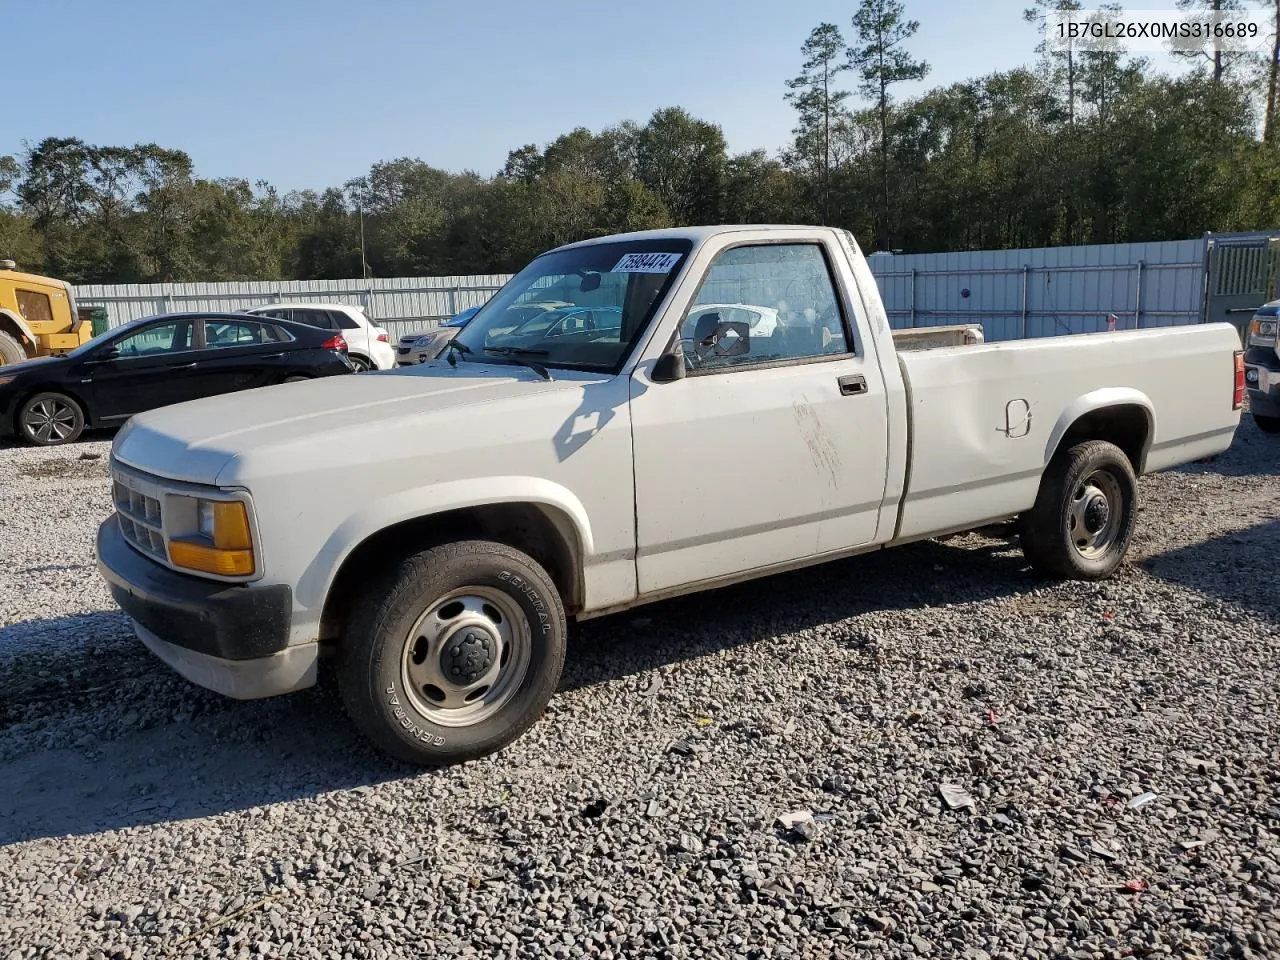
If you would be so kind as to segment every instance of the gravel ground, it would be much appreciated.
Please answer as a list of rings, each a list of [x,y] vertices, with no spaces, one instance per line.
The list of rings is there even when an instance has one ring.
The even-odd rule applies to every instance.
[[[0,957],[408,956],[633,957],[1257,957],[1280,954],[1280,748],[1278,744],[1280,443],[1243,420],[1234,448],[1217,461],[1147,478],[1133,563],[1106,585],[1052,584],[1033,578],[1010,542],[978,535],[898,549],[581,625],[572,644],[564,686],[544,720],[499,757],[427,774],[386,762],[352,732],[328,686],[272,701],[234,703],[174,677],[135,642],[92,568],[91,533],[110,508],[102,439],[54,451],[0,450],[0,842]],[[809,811],[791,830],[778,817]]]

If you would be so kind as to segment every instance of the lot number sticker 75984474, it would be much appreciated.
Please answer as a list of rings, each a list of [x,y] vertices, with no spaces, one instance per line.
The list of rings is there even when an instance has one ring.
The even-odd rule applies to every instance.
[[[632,253],[623,256],[610,272],[617,273],[641,273],[664,274],[669,272],[679,260],[682,254],[678,253]]]

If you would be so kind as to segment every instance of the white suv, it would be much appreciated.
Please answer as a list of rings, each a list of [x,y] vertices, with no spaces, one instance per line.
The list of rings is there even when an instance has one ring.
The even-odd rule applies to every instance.
[[[389,369],[396,366],[396,357],[388,331],[374,324],[364,313],[361,307],[346,304],[289,302],[268,304],[239,311],[243,313],[302,323],[318,328],[340,330],[348,344],[349,358],[359,371],[374,369]]]

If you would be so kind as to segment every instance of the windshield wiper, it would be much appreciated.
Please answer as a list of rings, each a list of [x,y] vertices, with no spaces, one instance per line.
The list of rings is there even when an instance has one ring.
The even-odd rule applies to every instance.
[[[538,373],[546,380],[553,380],[548,370],[544,365],[525,358],[550,355],[550,351],[539,349],[532,349],[513,347],[500,347],[487,346],[483,348],[485,353],[494,353],[510,358],[516,362],[528,367]]]

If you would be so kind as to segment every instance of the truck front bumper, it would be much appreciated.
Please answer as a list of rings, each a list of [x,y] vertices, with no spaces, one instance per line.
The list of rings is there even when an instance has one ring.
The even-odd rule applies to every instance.
[[[176,573],[142,555],[126,542],[114,514],[99,526],[96,544],[97,566],[118,605],[133,622],[138,638],[157,656],[189,681],[235,699],[256,699],[295,691],[315,684],[318,649],[316,642],[288,646],[293,594],[287,585],[253,586],[230,585]]]
[[[1245,381],[1249,396],[1250,412],[1268,416],[1280,416],[1280,359],[1275,350],[1263,347],[1252,347],[1245,352]]]

